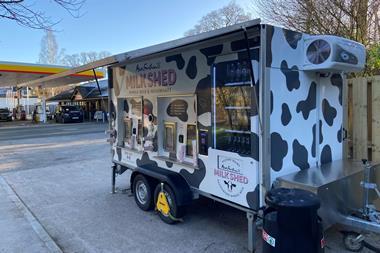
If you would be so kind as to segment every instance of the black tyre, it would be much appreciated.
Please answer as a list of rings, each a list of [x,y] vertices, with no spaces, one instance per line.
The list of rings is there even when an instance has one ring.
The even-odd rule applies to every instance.
[[[145,211],[150,211],[153,207],[153,199],[152,190],[149,182],[146,177],[140,174],[134,178],[133,183],[133,189],[134,197],[135,201],[139,208]]]
[[[185,210],[183,206],[178,206],[177,204],[176,197],[173,190],[172,190],[170,186],[164,184],[163,189],[163,191],[167,199],[170,208],[169,215],[166,215],[160,212],[158,212],[159,216],[161,220],[168,224],[174,224],[178,222],[180,218],[184,217],[185,211]],[[158,196],[161,190],[161,184],[158,184],[155,189],[154,196],[154,202],[156,205],[158,198]]]
[[[363,248],[364,246],[362,241],[356,241],[356,239],[359,235],[359,233],[353,232],[344,232],[343,237],[343,242],[346,249],[353,252],[360,252]]]

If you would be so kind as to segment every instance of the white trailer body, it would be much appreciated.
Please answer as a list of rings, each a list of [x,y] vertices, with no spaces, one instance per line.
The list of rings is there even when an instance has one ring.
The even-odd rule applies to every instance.
[[[342,119],[343,115],[342,98],[344,78],[341,72],[362,69],[365,57],[364,48],[361,44],[332,36],[313,36],[263,24],[255,20],[219,33],[201,37],[191,37],[132,52],[126,61],[110,68],[109,73],[111,128],[115,130],[113,148],[113,163],[133,170],[140,167],[150,169],[159,168],[180,174],[194,191],[213,196],[252,210],[257,210],[264,205],[263,198],[270,185],[277,177],[342,158]],[[254,72],[250,76],[249,54]],[[245,28],[248,36],[248,43],[244,36]],[[248,55],[247,43],[250,51]]]

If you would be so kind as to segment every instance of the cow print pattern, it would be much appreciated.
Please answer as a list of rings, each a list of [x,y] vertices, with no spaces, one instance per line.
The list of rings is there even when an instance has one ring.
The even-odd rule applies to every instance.
[[[343,135],[342,137],[343,133],[342,135],[343,130],[342,132],[342,127],[338,130],[337,135],[337,139],[339,143],[342,143]]]
[[[316,155],[316,124],[314,124],[312,129],[313,139],[312,145],[311,149],[312,155],[315,159]],[[322,123],[321,119],[320,121],[319,119],[319,144],[322,144],[323,142],[322,124]]]
[[[284,126],[287,126],[291,120],[292,117],[291,114],[289,107],[286,103],[283,103],[282,106],[282,108],[281,121]]]
[[[271,161],[272,169],[276,171],[282,170],[281,169],[283,165],[283,160],[286,155],[287,155],[288,151],[288,145],[286,141],[282,139],[281,135],[279,133],[273,132],[275,133],[271,133]]]
[[[254,190],[255,191],[248,192],[246,196],[247,204],[248,202],[249,207],[255,210],[257,210],[259,207],[259,185],[257,185]]]
[[[342,104],[342,95],[343,83],[343,79],[341,74],[333,74],[331,77],[331,84],[339,89],[339,102],[341,106]]]
[[[332,162],[332,154],[331,147],[329,145],[325,145],[322,150],[321,155],[321,159],[320,157],[321,164],[324,164]]]
[[[213,46],[201,49],[200,50],[201,53],[206,56],[207,60],[208,67],[209,66],[210,66],[214,63],[216,56],[220,54],[223,50],[223,44],[221,44],[219,45]]]
[[[329,104],[328,100],[323,98],[322,107],[323,116],[326,122],[329,126],[332,126],[335,118],[337,115],[337,110]]]
[[[310,86],[310,87],[306,100],[304,100],[300,101],[297,105],[296,111],[297,113],[302,112],[302,114],[305,120],[307,120],[311,111],[316,108],[316,83],[314,82],[312,82]]]
[[[286,40],[291,48],[294,49],[296,49],[299,41],[302,39],[302,33],[297,32],[285,29],[282,29],[283,32]]]
[[[315,72],[303,71],[304,57],[302,34],[275,27],[266,26],[266,36],[267,41],[266,48],[266,64],[269,75],[267,79],[270,86],[270,100],[271,114],[270,119],[272,171],[270,179],[274,180],[280,176],[302,169],[308,168],[319,161],[323,164],[338,159],[342,159],[342,136],[341,132],[342,114],[342,97],[343,75],[333,73],[329,76],[318,76]],[[278,142],[283,144],[280,150]],[[289,145],[289,149],[282,151]]]
[[[198,159],[198,168],[193,171],[195,172],[191,173],[184,169],[180,170],[180,174],[184,177],[189,184],[190,185],[194,187],[199,188],[200,183],[201,183],[204,178],[206,174],[206,168],[202,160],[200,159]]]
[[[166,62],[170,62],[175,61],[176,63],[177,68],[181,70],[183,69],[185,65],[185,61],[182,56],[181,54],[178,54],[174,55],[166,57]]]
[[[187,66],[186,71],[187,76],[191,79],[194,79],[196,77],[197,73],[196,56],[192,56],[189,60],[189,62]]]
[[[293,66],[289,69],[287,62],[285,60],[281,62],[281,70],[284,75],[285,75],[286,79],[286,84],[289,91],[291,91],[294,89],[298,89],[300,86],[299,74],[297,66]]]
[[[310,167],[309,163],[308,162],[308,151],[305,146],[301,145],[297,139],[293,141],[292,149],[293,147],[293,163],[301,169],[305,169]]]

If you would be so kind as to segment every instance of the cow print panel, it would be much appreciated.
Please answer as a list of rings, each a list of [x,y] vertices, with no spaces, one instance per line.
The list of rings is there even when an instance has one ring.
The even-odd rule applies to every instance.
[[[244,39],[240,40],[239,40],[231,42],[231,50],[234,51],[238,51],[243,50],[247,48],[246,40]],[[249,41],[248,42],[249,48],[256,47],[258,47],[260,43],[260,37],[255,37],[247,40]]]
[[[294,89],[298,89],[300,86],[299,74],[297,66],[293,66],[289,69],[287,62],[284,59],[281,63],[281,72],[285,75],[286,79],[286,84],[289,91],[291,91]]]
[[[342,132],[342,127],[338,130],[337,135],[337,139],[339,143],[342,143],[342,138],[343,140],[342,135],[343,130]]]
[[[271,163],[272,169],[276,171],[280,171],[282,169],[284,156],[285,157],[287,155],[288,151],[288,145],[286,141],[282,139],[281,135],[277,132],[273,132],[272,134],[271,132]]]
[[[324,118],[326,122],[329,126],[332,126],[335,118],[337,115],[337,111],[334,107],[330,106],[330,105],[327,99],[323,99],[322,106],[322,110]]]
[[[313,140],[311,149],[312,157],[316,158],[316,124],[314,124],[312,128],[313,138]],[[319,120],[319,144],[322,144],[323,140],[322,127],[322,122],[323,121]]]
[[[288,125],[291,120],[292,116],[288,106],[285,102],[284,104],[283,102],[282,107],[281,121],[284,126]]]
[[[302,33],[297,32],[285,29],[283,29],[283,32],[286,40],[291,48],[296,49],[299,41],[300,41],[302,37]]]
[[[301,101],[297,104],[297,108],[296,109],[297,113],[302,112],[302,114],[305,120],[307,120],[311,111],[316,108],[316,83],[314,82],[312,82],[309,89],[308,95],[306,99],[306,100]]]
[[[186,70],[186,72],[187,76],[191,79],[194,79],[195,78],[197,74],[196,57],[197,56],[192,56],[189,60]]]
[[[209,66],[213,64],[217,55],[221,54],[223,50],[223,44],[219,44],[221,45],[218,45],[201,49],[200,50],[201,53],[206,56],[207,60],[207,63]]]
[[[298,141],[299,140],[295,139],[292,146],[293,148],[293,155],[292,160],[293,158],[293,163],[301,169],[306,169],[310,167],[309,163],[308,162],[308,152],[305,146],[301,145]]]
[[[211,77],[209,74],[208,76],[204,78],[199,81],[196,88],[197,100],[198,104],[197,113],[198,115],[202,115],[204,113],[211,112],[211,98],[210,100],[211,94]]]
[[[259,208],[259,185],[256,185],[254,191],[248,192],[246,195],[246,199],[249,207],[255,210]]]
[[[321,155],[321,164],[324,164],[332,162],[332,156],[331,147],[329,145],[325,145],[322,150]]]
[[[194,187],[199,188],[200,183],[202,182],[206,174],[206,169],[204,164],[202,160],[198,159],[198,169],[195,169],[193,173],[188,172],[187,170],[183,169],[180,170],[180,174],[184,177],[189,184],[190,185]]]
[[[331,81],[332,85],[337,87],[339,90],[339,102],[341,106],[342,104],[342,93],[343,83],[343,79],[341,75],[339,74],[333,74],[331,77]]]
[[[271,67],[272,63],[272,41],[274,33],[274,27],[269,25],[266,25],[266,65],[267,67]]]
[[[175,61],[178,69],[181,70],[183,69],[185,65],[185,61],[182,56],[181,54],[177,54],[175,55],[167,56],[165,60],[169,63],[170,62]]]

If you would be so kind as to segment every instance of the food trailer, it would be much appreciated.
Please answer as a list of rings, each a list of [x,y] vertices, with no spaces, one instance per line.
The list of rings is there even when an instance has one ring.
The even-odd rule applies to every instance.
[[[47,85],[57,79],[64,78],[70,74],[103,66],[108,66],[109,93],[109,130],[112,154],[112,191],[115,192],[116,176],[131,170],[130,184],[137,206],[145,211],[155,208],[163,221],[171,224],[181,220],[186,206],[201,195],[247,212],[248,226],[248,250],[254,251],[255,223],[265,205],[265,195],[273,187],[280,186],[306,188],[318,194],[322,203],[320,215],[326,224],[341,223],[380,232],[380,222],[365,216],[353,215],[351,208],[362,206],[362,213],[378,214],[368,203],[375,195],[367,191],[376,191],[380,178],[355,162],[345,160],[343,156],[343,143],[345,139],[343,95],[346,88],[346,73],[363,70],[365,62],[365,47],[359,43],[332,35],[311,35],[261,23],[259,19],[110,57],[38,81]],[[352,197],[357,194],[367,197],[365,201]],[[340,205],[334,204],[337,199]]]
[[[174,223],[182,217],[184,207],[200,195],[208,197],[247,212],[249,237],[249,249],[253,250],[254,225],[257,212],[265,206],[264,199],[266,193],[273,185],[288,182],[287,187],[297,187],[297,176],[287,180],[281,178],[294,173],[312,171],[311,167],[316,167],[317,171],[327,164],[332,172],[331,181],[339,181],[345,168],[340,162],[343,158],[343,144],[345,133],[343,125],[343,91],[345,87],[345,73],[362,70],[365,63],[365,47],[357,42],[330,35],[311,35],[263,24],[258,19],[241,24],[181,39],[126,53],[125,60],[108,68],[110,104],[109,104],[113,167],[113,190],[115,190],[115,176],[128,169],[132,171],[130,182],[137,205],[144,210],[156,209],[165,222]],[[362,187],[358,184],[350,186],[351,190]],[[319,179],[327,176],[320,170]],[[364,171],[362,167],[351,173]]]

